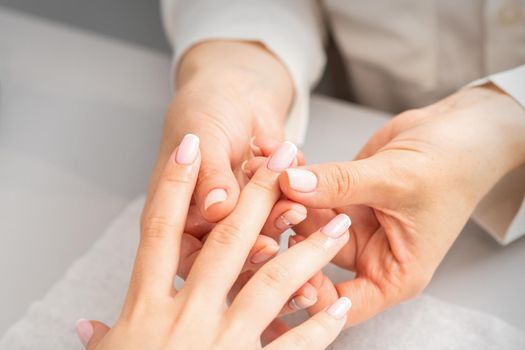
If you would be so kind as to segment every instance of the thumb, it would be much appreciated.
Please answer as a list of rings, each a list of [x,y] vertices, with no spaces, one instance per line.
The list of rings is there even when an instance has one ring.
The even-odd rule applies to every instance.
[[[349,162],[321,164],[287,169],[280,176],[280,187],[285,196],[292,200],[312,208],[332,208],[355,204],[380,205],[387,196],[391,201],[396,196],[397,190],[401,184],[400,179],[396,178],[389,159],[375,155],[374,157]]]
[[[94,350],[110,329],[109,327],[102,323],[97,321],[92,321],[81,319],[76,322],[76,332],[81,342],[85,348],[90,350]]]
[[[201,148],[202,160],[197,185],[195,191],[195,197],[196,203],[205,219],[210,222],[216,222],[222,219],[230,213],[236,205],[240,190],[238,182],[232,170],[230,158],[227,150],[211,142],[202,139]]]

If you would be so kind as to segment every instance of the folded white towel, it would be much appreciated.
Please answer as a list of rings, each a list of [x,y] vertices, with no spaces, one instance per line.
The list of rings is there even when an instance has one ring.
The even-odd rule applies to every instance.
[[[54,285],[43,299],[32,304],[24,317],[10,328],[0,341],[0,349],[13,350],[38,349],[82,349],[74,331],[75,320],[82,317],[101,320],[111,325],[118,316],[126,290],[139,235],[138,224],[144,198],[139,198],[130,204],[120,216],[116,218],[106,231],[90,250],[70,267],[63,278]],[[335,350],[414,349],[454,349],[469,350],[498,349],[521,350],[525,349],[525,333],[493,316],[470,310],[437,300],[427,296],[422,296],[416,299],[393,308],[360,325],[345,331],[330,348]]]

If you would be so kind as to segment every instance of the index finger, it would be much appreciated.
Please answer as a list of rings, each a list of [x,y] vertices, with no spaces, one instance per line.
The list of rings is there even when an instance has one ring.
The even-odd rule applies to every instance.
[[[179,147],[173,152],[166,165],[160,179],[152,200],[143,217],[140,242],[136,258],[130,286],[130,293],[136,293],[145,292],[149,295],[169,295],[172,291],[174,278],[177,268],[179,253],[174,247],[179,247],[191,199],[197,178],[200,163],[199,138],[189,133],[183,139]]]
[[[293,163],[297,152],[296,146],[289,142],[284,142],[270,158],[265,165],[260,168],[241,192],[237,206],[230,215],[216,225],[210,234],[189,275],[182,292],[187,289],[193,295],[202,293],[206,300],[213,302],[222,307],[227,294],[240,272],[252,246],[255,242],[273,206],[280,196],[278,181],[279,174]],[[211,300],[209,290],[214,290],[213,297],[217,300]],[[220,269],[215,267],[220,264]]]

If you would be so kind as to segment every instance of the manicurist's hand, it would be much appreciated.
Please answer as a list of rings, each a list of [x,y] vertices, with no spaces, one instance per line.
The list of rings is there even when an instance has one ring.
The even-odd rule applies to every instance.
[[[293,88],[291,79],[282,63],[261,44],[249,42],[219,41],[208,41],[192,47],[181,59],[177,68],[176,92],[166,116],[161,144],[155,168],[151,180],[147,199],[146,210],[157,187],[162,170],[171,152],[186,133],[193,133],[201,138],[202,165],[196,184],[194,203],[195,209],[190,210],[192,225],[197,227],[197,236],[204,231],[199,229],[199,218],[203,221],[216,222],[228,215],[236,205],[244,177],[241,170],[242,163],[261,150],[252,142],[254,137],[269,137],[281,141],[283,137],[283,123],[293,98]]]
[[[294,292],[335,256],[348,241],[350,220],[346,215],[340,215],[289,250],[264,264],[242,288],[231,303],[227,304],[227,295],[238,276],[269,214],[280,196],[278,175],[293,163],[297,149],[291,143],[283,143],[255,174],[240,194],[239,201],[232,213],[214,227],[199,251],[182,289],[176,291],[172,285],[178,264],[187,257],[178,248],[184,238],[183,232],[190,202],[197,179],[202,157],[199,151],[199,138],[188,134],[169,158],[160,176],[149,206],[143,217],[140,242],[128,292],[119,320],[111,329],[99,322],[82,320],[77,323],[77,333],[88,350],[155,349],[261,349],[260,336],[269,323],[279,314]],[[348,298],[340,298],[327,308],[320,311],[302,324],[276,338],[264,349],[323,349],[331,343],[344,326],[351,303]]]
[[[306,237],[311,230],[340,213],[348,214],[353,220],[349,242],[332,261],[342,267],[356,272],[356,278],[334,285],[326,278],[318,280],[318,302],[310,310],[314,314],[341,296],[351,297],[355,305],[348,317],[348,324],[354,324],[370,317],[388,307],[418,294],[427,284],[439,264],[480,200],[506,173],[525,163],[525,110],[508,96],[491,85],[463,90],[432,106],[402,113],[389,122],[370,139],[355,161],[307,166],[289,169],[280,176],[280,187],[287,197],[310,208],[308,218],[293,230]]]

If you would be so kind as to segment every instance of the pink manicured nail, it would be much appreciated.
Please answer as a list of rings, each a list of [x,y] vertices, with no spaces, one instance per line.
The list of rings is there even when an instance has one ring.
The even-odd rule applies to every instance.
[[[290,300],[289,305],[288,303],[289,307],[295,310],[300,310],[305,309],[313,305],[317,302],[317,299],[309,299],[304,296],[300,295],[302,296],[297,296]]]
[[[84,347],[86,347],[94,332],[94,329],[91,323],[87,320],[83,319],[79,319],[76,323],[76,332],[80,340]]]
[[[350,299],[346,297],[341,297],[329,307],[326,311],[329,315],[337,319],[341,319],[344,318],[347,313],[350,309],[352,305],[352,303]]]
[[[253,255],[250,261],[254,264],[259,264],[267,261],[275,256],[279,249],[279,246],[271,247],[273,246],[266,246]]]
[[[343,214],[339,214],[330,221],[330,222],[321,229],[321,232],[328,236],[332,238],[338,238],[349,228],[351,224],[351,220],[347,215]]]
[[[275,226],[280,230],[284,230],[289,228],[300,223],[306,218],[307,214],[305,207],[299,207],[294,209],[290,209],[280,216],[275,220]]]
[[[275,172],[280,172],[284,170],[290,166],[293,162],[296,156],[297,152],[297,147],[292,143],[287,141],[281,144],[281,145],[274,153],[270,158],[267,165],[268,169],[269,169]]]
[[[286,171],[289,181],[290,186],[293,190],[301,192],[310,192],[316,189],[317,185],[317,179],[316,175],[312,172],[307,170],[295,168],[293,169],[287,169]]]
[[[186,134],[182,140],[177,151],[175,158],[176,163],[183,165],[191,165],[196,159],[198,154],[199,148],[199,137],[193,134]]]
[[[216,188],[216,189],[211,190],[206,197],[204,203],[204,210],[206,211],[210,207],[215,204],[225,201],[227,198],[227,193],[224,189],[220,188]]]
[[[317,290],[311,284],[307,282],[301,289],[301,294],[294,297],[290,301],[288,305],[293,309],[298,310],[307,308],[313,305],[317,302]]]

